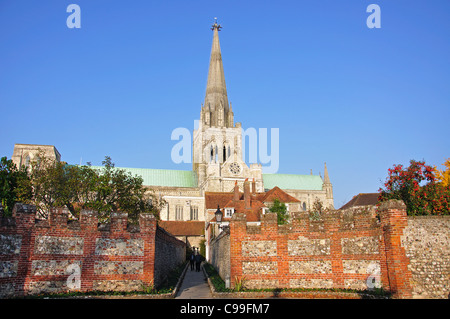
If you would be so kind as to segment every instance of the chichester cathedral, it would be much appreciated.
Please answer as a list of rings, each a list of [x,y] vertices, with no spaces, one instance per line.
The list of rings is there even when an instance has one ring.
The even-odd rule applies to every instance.
[[[214,217],[214,213],[218,208],[224,211],[231,198],[239,191],[243,199],[245,180],[252,185],[251,192],[254,199],[261,198],[261,205],[252,207],[257,215],[263,213],[268,196],[284,198],[290,212],[310,210],[316,201],[320,201],[325,208],[334,209],[332,186],[325,163],[323,178],[319,175],[275,174],[263,174],[261,164],[255,163],[248,165],[243,161],[242,140],[242,124],[235,121],[232,106],[228,99],[219,40],[220,25],[216,22],[212,25],[213,37],[205,99],[200,110],[200,119],[198,127],[193,134],[193,164],[192,171],[145,168],[130,168],[118,167],[132,174],[142,176],[145,185],[167,203],[160,214],[162,227],[177,236],[196,236],[203,237],[205,227]],[[54,146],[16,144],[12,158],[16,165],[25,165],[31,161],[39,148],[45,148],[48,155],[58,160],[61,156]],[[238,205],[228,212],[232,213],[239,210]]]

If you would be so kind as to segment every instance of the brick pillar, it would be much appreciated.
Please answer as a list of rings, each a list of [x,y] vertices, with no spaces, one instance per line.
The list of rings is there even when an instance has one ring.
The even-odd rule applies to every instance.
[[[267,213],[261,216],[261,232],[266,236],[276,236],[278,231],[277,217],[277,213]]]
[[[294,232],[298,232],[303,233],[307,232],[309,228],[309,217],[307,213],[303,212],[293,212],[291,216],[292,220],[292,228]]]
[[[140,214],[139,219],[140,231],[141,233],[145,232],[145,233],[149,232],[156,231],[156,226],[157,224],[155,216],[151,214]]]
[[[34,228],[35,224],[36,208],[35,206],[18,203],[15,203],[12,214],[15,219],[17,235],[18,234],[22,235],[21,246],[18,261],[15,289],[16,293],[20,295],[27,293],[30,281],[31,267],[31,261],[34,251],[35,237]]]
[[[113,232],[123,232],[127,230],[128,213],[116,212],[112,212],[111,215],[110,231]]]
[[[54,207],[52,209],[51,207],[49,214],[48,219],[50,227],[54,229],[55,228],[62,229],[67,228],[68,214],[68,208]]]
[[[83,209],[80,213],[80,228],[84,235],[84,243],[82,260],[81,271],[81,291],[89,291],[93,290],[93,284],[96,277],[94,272],[96,256],[95,252],[96,244],[96,240],[99,236],[98,227],[98,215],[97,211],[91,210],[87,210]]]
[[[235,277],[240,277],[243,275],[242,270],[242,247],[241,240],[247,234],[246,227],[246,218],[244,213],[235,213],[232,217],[230,224],[230,288],[234,288],[234,283]]]
[[[17,203],[14,206],[12,214],[16,221],[16,226],[19,230],[20,228],[24,229],[28,229],[34,226],[35,224],[36,207],[32,205]]]
[[[402,246],[401,239],[404,230],[407,225],[406,205],[401,200],[391,200],[382,203],[378,209],[380,215],[381,223],[383,231],[385,246],[386,259],[388,279],[391,291],[396,299],[412,298],[411,272],[408,268],[409,260],[406,256],[405,250]]]
[[[155,216],[150,214],[140,214],[139,219],[140,232],[142,237],[144,241],[144,256],[145,256],[143,268],[143,274],[142,279],[143,283],[150,286],[154,284],[155,267],[155,250],[156,240],[157,222]]]
[[[87,231],[97,231],[98,225],[98,214],[96,211],[83,209],[80,213],[80,226],[82,230]]]
[[[325,238],[330,238],[330,256],[332,256],[331,262],[332,268],[333,278],[333,288],[345,288],[343,274],[342,249],[341,241],[342,235],[339,231],[341,227],[341,222],[340,213],[337,211],[333,211],[329,212],[323,213],[324,228],[326,236]]]

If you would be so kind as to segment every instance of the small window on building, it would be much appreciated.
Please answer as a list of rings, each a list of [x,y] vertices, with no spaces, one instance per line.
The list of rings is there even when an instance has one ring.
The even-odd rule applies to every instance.
[[[306,202],[303,202],[303,211],[306,211]]]
[[[198,207],[196,206],[190,206],[190,219],[193,220],[198,220]]]
[[[183,220],[183,206],[179,205],[176,206],[176,210],[175,219],[178,220]]]
[[[234,208],[225,208],[225,218],[231,218],[234,212]]]
[[[27,169],[30,165],[30,157],[28,154],[25,159],[25,166]]]

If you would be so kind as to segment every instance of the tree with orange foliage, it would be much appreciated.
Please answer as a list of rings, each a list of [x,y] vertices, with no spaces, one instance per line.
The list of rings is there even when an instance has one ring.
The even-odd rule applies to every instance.
[[[434,172],[437,180],[439,180],[441,184],[445,187],[446,187],[450,186],[450,158],[448,158],[443,165],[444,166],[447,168],[444,170],[440,170],[435,167],[434,168]]]

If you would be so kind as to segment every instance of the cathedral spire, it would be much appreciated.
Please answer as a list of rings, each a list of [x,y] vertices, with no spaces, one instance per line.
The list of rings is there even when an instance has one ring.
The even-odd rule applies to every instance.
[[[330,181],[327,168],[326,163],[325,161],[324,166],[325,164],[324,169],[324,183],[329,184],[330,184]]]
[[[221,54],[218,31],[222,28],[217,22],[217,17],[215,22],[212,26],[211,30],[213,30],[213,40],[210,59],[209,69],[204,107],[210,107],[211,115],[211,126],[231,126],[223,121],[219,125],[219,119],[228,119],[229,104],[228,102],[226,86]],[[219,115],[219,112],[223,112],[224,113]]]
[[[324,168],[324,176],[322,189],[325,190],[326,194],[326,198],[327,206],[332,209],[334,209],[333,198],[333,188],[329,178],[327,167],[325,161]]]

